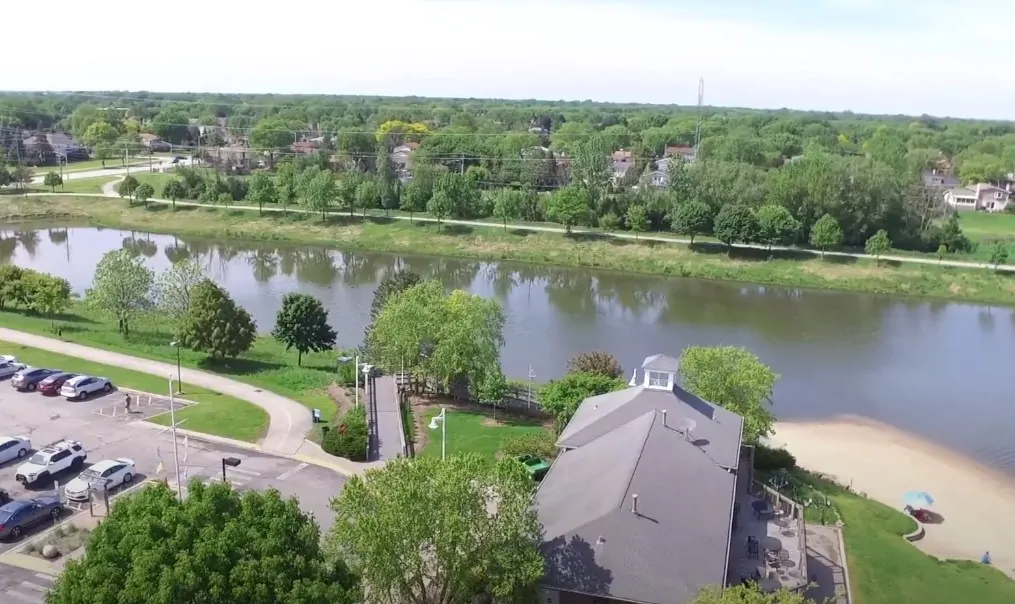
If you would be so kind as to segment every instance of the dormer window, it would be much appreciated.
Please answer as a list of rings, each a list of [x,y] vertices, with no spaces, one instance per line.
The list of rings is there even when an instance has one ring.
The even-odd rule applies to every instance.
[[[674,373],[649,370],[645,372],[645,380],[644,384],[646,388],[662,390],[672,390],[675,380]]]

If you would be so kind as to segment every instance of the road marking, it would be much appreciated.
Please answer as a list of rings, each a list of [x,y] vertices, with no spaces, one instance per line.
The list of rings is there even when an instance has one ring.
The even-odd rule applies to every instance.
[[[37,585],[33,583],[27,582],[22,582],[22,585],[31,589],[45,593],[49,591],[49,588]]]
[[[48,581],[52,582],[55,581],[55,576],[44,573],[35,573],[35,577]]]
[[[8,590],[3,593],[14,598],[23,601],[33,603],[38,603],[41,601],[37,596],[27,595],[16,591]]]
[[[244,469],[240,467],[236,467],[227,469],[227,475],[230,474],[237,473],[247,475],[253,477],[260,477],[263,473]]]
[[[299,465],[285,472],[277,477],[276,480],[283,481],[290,477],[309,466],[309,463],[300,463]]]

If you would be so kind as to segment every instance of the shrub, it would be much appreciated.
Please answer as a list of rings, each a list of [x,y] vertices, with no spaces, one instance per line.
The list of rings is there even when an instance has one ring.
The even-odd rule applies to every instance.
[[[338,364],[337,378],[336,380],[340,385],[351,388],[355,386],[357,378],[355,364],[351,362]]]
[[[612,378],[617,378],[621,377],[623,370],[618,360],[612,355],[603,351],[595,350],[593,351],[580,353],[569,360],[567,365],[569,373],[577,373],[579,372],[600,375]]]
[[[782,448],[773,448],[762,445],[757,445],[755,452],[755,460],[754,465],[756,470],[763,471],[772,471],[782,469],[790,470],[796,467],[796,460],[794,456],[786,450]]]
[[[365,409],[361,406],[348,412],[329,429],[322,441],[322,448],[330,454],[354,461],[366,461],[368,441],[368,431],[367,427]]]
[[[539,431],[541,432],[525,433],[504,438],[501,444],[500,451],[503,456],[510,457],[516,457],[524,455],[534,455],[546,459],[553,459],[557,453],[554,435],[549,431]]]

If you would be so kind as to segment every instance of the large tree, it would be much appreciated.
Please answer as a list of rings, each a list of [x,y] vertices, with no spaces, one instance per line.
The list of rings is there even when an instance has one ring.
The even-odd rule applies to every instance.
[[[586,373],[602,375],[611,378],[621,378],[623,370],[620,363],[613,355],[607,352],[599,350],[592,350],[592,351],[580,353],[571,358],[567,363],[568,373]]]
[[[116,319],[119,332],[129,336],[130,322],[139,314],[152,307],[153,272],[144,264],[142,259],[135,257],[129,250],[120,249],[107,252],[97,264],[91,288],[86,291],[85,300],[93,308],[111,315]]]
[[[361,476],[352,476],[332,505],[337,517],[326,539],[328,550],[348,557],[353,570],[361,576],[366,588],[377,601],[411,604],[463,604],[485,595],[499,602],[522,602],[533,598],[545,564],[538,548],[543,534],[532,503],[534,484],[522,465],[510,458],[493,463],[474,454],[452,456],[444,461],[435,457],[401,458]]]
[[[807,599],[800,593],[783,589],[772,592],[763,592],[756,583],[744,585],[737,585],[730,587],[716,586],[708,586],[702,589],[689,604],[816,604],[813,600]]]
[[[695,200],[689,200],[678,203],[671,213],[670,218],[671,229],[677,234],[689,236],[692,246],[696,235],[707,234],[712,228],[714,215],[711,207],[706,203]]]
[[[734,243],[753,243],[758,237],[759,227],[757,218],[752,210],[745,205],[739,204],[723,206],[716,217],[713,231],[716,238],[726,245],[728,255]]]
[[[625,382],[621,379],[600,373],[590,373],[579,371],[573,371],[556,380],[552,380],[540,389],[538,399],[542,410],[554,418],[555,427],[558,433],[566,426],[582,401],[589,397],[622,389],[626,386]]]
[[[298,366],[301,365],[302,355],[307,352],[317,352],[331,350],[335,346],[337,334],[328,321],[328,313],[321,301],[307,294],[289,293],[283,297],[282,304],[277,314],[275,326],[271,336],[286,346],[286,351],[295,348],[298,353]]]
[[[743,416],[744,420],[744,441],[752,443],[771,433],[775,419],[770,409],[774,387],[780,376],[746,348],[727,346],[706,347],[693,346],[685,349],[680,359],[679,371],[683,387],[697,396]]]
[[[839,247],[842,243],[843,237],[843,232],[838,222],[831,215],[826,213],[814,223],[810,233],[810,244],[818,248],[823,258],[826,249]]]
[[[566,233],[570,233],[573,226],[585,223],[592,214],[592,207],[587,189],[572,185],[558,190],[549,197],[546,209],[547,217],[563,226]]]
[[[758,227],[758,241],[766,245],[771,249],[772,245],[786,246],[795,242],[800,230],[800,224],[785,207],[773,204],[767,204],[760,207],[756,212]]]
[[[189,259],[184,259],[172,264],[169,269],[162,272],[156,277],[153,290],[153,297],[157,309],[167,317],[176,329],[190,308],[191,296],[195,287],[205,279],[204,272],[196,261]]]
[[[46,600],[51,604],[179,604],[185,602],[213,604],[354,604],[363,600],[355,578],[341,562],[326,560],[320,541],[320,530],[313,517],[301,511],[295,498],[284,500],[276,490],[236,492],[223,482],[207,486],[194,479],[188,489],[188,496],[182,500],[160,483],[118,500],[107,518],[98,525],[89,539],[85,557],[69,561]]]
[[[263,172],[256,172],[249,180],[246,195],[246,199],[257,203],[259,214],[263,214],[263,206],[267,203],[274,203],[277,199],[277,191],[274,182],[270,176]]]
[[[183,345],[195,351],[208,353],[214,358],[232,358],[248,350],[252,345],[256,336],[256,325],[249,312],[237,305],[224,289],[206,278],[191,289],[188,311],[182,318],[178,335]]]

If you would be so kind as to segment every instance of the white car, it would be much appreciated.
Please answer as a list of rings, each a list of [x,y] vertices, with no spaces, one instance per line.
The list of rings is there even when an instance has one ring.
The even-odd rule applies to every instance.
[[[11,355],[0,355],[0,361],[11,363],[17,363],[17,359],[15,356]]]
[[[24,364],[17,362],[17,360],[5,354],[5,357],[0,357],[0,378],[5,378],[10,377],[27,367]],[[14,360],[7,360],[8,357]]]
[[[68,483],[65,488],[65,494],[68,499],[74,501],[87,501],[92,492],[100,494],[105,490],[110,491],[117,487],[131,483],[134,479],[136,471],[134,461],[128,458],[105,459],[94,464]]]
[[[56,475],[67,470],[79,470],[87,459],[87,454],[80,441],[70,440],[65,439],[48,445],[37,452],[26,462],[17,467],[15,477],[17,481],[26,486],[46,483]]]
[[[26,456],[32,449],[32,445],[29,436],[21,435],[23,436],[0,436],[0,463],[4,463],[16,459],[20,459]]]
[[[81,375],[65,381],[60,390],[60,395],[70,399],[84,400],[90,395],[95,393],[102,392],[107,393],[112,391],[113,387],[109,379],[102,377],[96,377]]]

